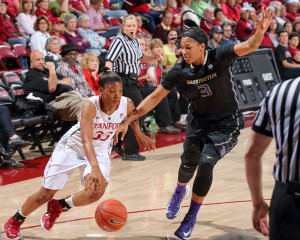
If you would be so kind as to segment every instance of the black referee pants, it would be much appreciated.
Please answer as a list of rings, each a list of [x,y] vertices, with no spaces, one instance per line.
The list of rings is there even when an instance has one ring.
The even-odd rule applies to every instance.
[[[119,74],[122,78],[123,86],[123,96],[130,98],[133,102],[136,108],[141,102],[142,102],[143,98],[139,90],[138,83],[137,85],[137,80],[133,79],[130,79],[129,77]],[[135,154],[139,153],[139,145],[135,137],[135,135],[133,129],[129,126],[128,130],[123,141],[125,145],[123,152],[126,154]],[[139,121],[140,125],[143,124],[145,118],[144,116],[139,118]],[[117,144],[120,146],[122,145]]]
[[[300,240],[300,198],[297,198],[288,194],[287,195],[287,190],[288,184],[283,183],[276,181],[275,187],[273,193],[270,207],[269,212],[269,225],[270,235],[269,240]]]

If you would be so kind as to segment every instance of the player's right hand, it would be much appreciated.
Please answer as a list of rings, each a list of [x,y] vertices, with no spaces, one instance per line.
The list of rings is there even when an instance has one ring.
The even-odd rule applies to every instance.
[[[106,182],[100,170],[99,166],[97,167],[92,167],[92,168],[89,179],[89,188],[95,193],[101,192],[103,184],[104,183]]]

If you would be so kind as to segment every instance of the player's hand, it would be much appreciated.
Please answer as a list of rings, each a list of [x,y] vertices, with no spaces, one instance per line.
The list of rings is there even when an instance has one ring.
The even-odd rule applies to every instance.
[[[115,146],[118,142],[118,137],[119,133],[122,133],[121,138],[121,140],[123,140],[125,136],[128,129],[128,123],[127,125],[124,121],[123,124],[122,122],[116,131],[114,137],[114,144]]]
[[[257,21],[255,14],[253,13],[251,13],[251,16],[253,20],[254,24],[254,27],[258,33],[259,32],[265,33],[267,30],[272,20],[271,11],[272,10],[266,9],[265,10],[263,6],[261,10],[261,15],[259,19]]]
[[[103,184],[106,182],[101,172],[99,167],[92,167],[92,169],[88,180],[89,184],[89,189],[95,193],[97,193],[101,191],[104,186]]]
[[[151,150],[155,151],[156,147],[154,142],[153,142],[151,138],[148,137],[143,134],[141,134],[137,136],[136,137],[138,144],[144,148],[144,150],[149,150],[147,151],[151,152]]]
[[[260,205],[255,207],[254,208],[252,218],[253,227],[259,232],[263,234],[265,236],[269,236],[269,225],[267,217],[269,211],[269,207],[267,203],[264,201],[262,201]]]

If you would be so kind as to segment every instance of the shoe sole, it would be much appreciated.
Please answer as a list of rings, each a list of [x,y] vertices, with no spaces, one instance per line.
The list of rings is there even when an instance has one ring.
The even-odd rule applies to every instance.
[[[186,185],[186,192],[183,199],[189,194],[190,189],[188,185]],[[176,218],[176,217],[179,213],[180,212],[182,207],[180,206],[179,210],[178,211],[173,218],[168,218],[167,216],[167,219],[172,219]],[[167,206],[166,210],[166,214],[167,214],[167,210],[170,204],[171,200],[170,200]]]

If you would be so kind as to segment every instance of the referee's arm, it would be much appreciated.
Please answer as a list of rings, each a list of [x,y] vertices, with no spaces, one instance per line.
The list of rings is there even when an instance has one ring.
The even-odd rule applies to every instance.
[[[252,12],[251,16],[254,22],[254,27],[255,25],[256,30],[255,34],[250,37],[247,41],[239,43],[234,46],[234,51],[238,56],[242,56],[247,54],[257,49],[260,45],[264,35],[270,24],[272,19],[271,15],[271,11],[263,7],[262,9],[260,18],[257,20],[254,14]]]

